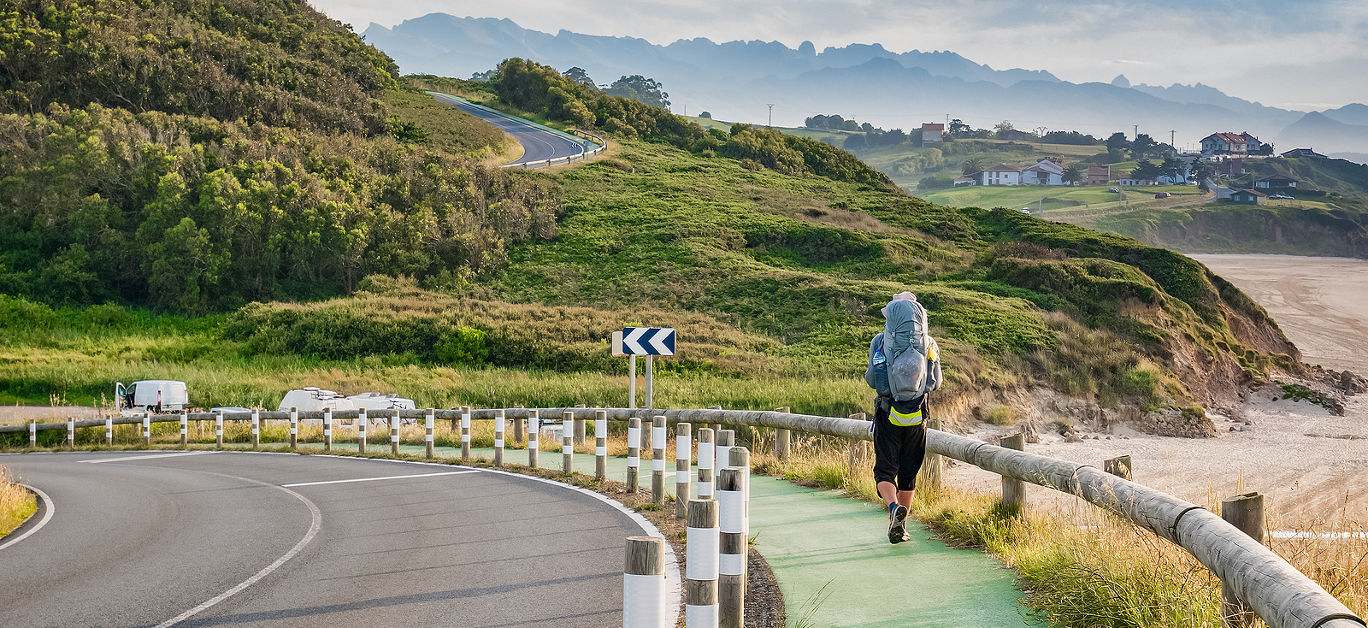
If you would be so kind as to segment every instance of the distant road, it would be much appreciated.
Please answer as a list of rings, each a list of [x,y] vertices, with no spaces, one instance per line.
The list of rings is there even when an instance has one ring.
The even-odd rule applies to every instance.
[[[533,165],[537,162],[580,156],[597,145],[584,140],[574,139],[570,136],[553,131],[529,121],[443,94],[432,93],[437,100],[480,118],[514,137],[523,147],[525,152],[521,157],[507,164],[511,166]]]
[[[134,451],[0,456],[20,480],[45,492],[55,505],[53,518],[28,537],[0,551],[0,591],[5,591],[4,626],[156,626],[183,617],[181,625],[326,626],[426,625],[495,626],[601,626],[621,624],[622,553],[625,537],[645,533],[631,517],[595,497],[534,479],[460,467],[312,456],[219,452],[194,453]]]

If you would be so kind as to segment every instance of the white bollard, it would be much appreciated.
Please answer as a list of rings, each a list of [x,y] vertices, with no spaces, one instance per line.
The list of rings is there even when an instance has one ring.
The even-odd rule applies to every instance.
[[[67,438],[68,448],[74,449],[74,418],[68,418],[67,425]]]
[[[666,628],[672,625],[668,620],[669,613],[666,604],[666,585],[664,569],[664,539],[660,537],[638,536],[627,538],[623,592],[623,628]]]
[[[390,424],[391,455],[399,455],[400,426],[401,422],[400,414],[398,409],[393,409]]]
[[[715,470],[719,471],[729,466],[730,456],[730,450],[735,442],[734,430],[723,429],[715,433],[716,447]]]
[[[575,420],[573,411],[564,411],[562,417],[562,448],[563,472],[568,474],[573,471],[574,435]]]
[[[663,505],[665,501],[665,455],[667,438],[666,433],[666,416],[655,416],[652,420],[652,493],[653,504]]]
[[[687,512],[687,504],[690,498],[691,479],[690,475],[691,457],[691,424],[681,422],[676,425],[676,480],[675,484],[676,508],[676,518],[685,519]]]
[[[221,410],[214,413],[215,421],[216,448],[223,449],[223,414]],[[145,439],[150,440],[150,435],[148,419],[146,417],[144,421]]]
[[[366,408],[360,408],[358,411],[357,425],[358,433],[358,452],[362,454],[366,453],[367,435],[367,426],[368,420]]]
[[[260,433],[261,423],[259,411],[258,409],[253,409],[251,413],[251,441],[254,448],[260,446]]]
[[[495,458],[494,466],[502,466],[503,462],[505,425],[505,415],[504,410],[500,409],[495,411],[495,434],[494,438]]]
[[[36,429],[36,420],[30,420],[29,429],[29,435],[30,447],[33,448],[37,446]],[[107,417],[107,426],[111,419]]]
[[[462,457],[463,461],[468,461],[470,457],[471,437],[471,414],[468,407],[463,407],[461,411],[460,423],[461,431],[461,435]]]
[[[298,442],[298,411],[297,407],[291,407],[289,417],[289,444],[291,449],[296,449]]]
[[[639,456],[641,436],[641,423],[639,418],[630,418],[627,437],[627,445],[628,449],[626,475],[626,492],[631,493],[637,493],[639,484],[639,472],[640,460]]]
[[[744,447],[731,447],[729,467],[739,468],[740,472],[742,491],[745,506],[744,515],[745,527],[743,531],[745,535],[749,537],[750,485],[750,465],[749,450]]]
[[[150,413],[144,412],[142,418],[142,437],[144,445],[150,445]]]
[[[720,626],[731,628],[742,628],[747,547],[746,528],[746,508],[741,468],[729,467],[721,470],[719,475],[716,500],[719,508],[720,552],[718,593]]]
[[[602,410],[596,411],[595,426],[596,479],[600,481],[606,481],[607,451],[607,412]]]
[[[528,465],[533,468],[537,468],[539,460],[539,440],[540,424],[538,411],[533,409],[528,409],[527,430],[528,428],[527,440]]]
[[[434,449],[435,441],[434,437],[435,421],[435,409],[431,408],[426,410],[424,422],[425,426],[425,431],[426,457],[430,459],[434,457]]]
[[[698,445],[698,478],[697,499],[712,499],[714,492],[714,456],[716,452],[713,441],[713,429],[700,427],[697,437]]]
[[[684,594],[686,628],[717,628],[719,621],[717,588],[719,573],[720,541],[718,525],[718,503],[713,500],[693,500],[689,502],[686,535],[686,579]]]
[[[180,435],[181,446],[185,448],[188,444],[188,411],[182,410],[180,417],[179,429]]]
[[[111,416],[105,416],[105,428],[106,446],[112,446],[113,442],[113,421]]]
[[[323,425],[324,451],[331,451],[332,447],[332,409],[326,406],[323,410]]]

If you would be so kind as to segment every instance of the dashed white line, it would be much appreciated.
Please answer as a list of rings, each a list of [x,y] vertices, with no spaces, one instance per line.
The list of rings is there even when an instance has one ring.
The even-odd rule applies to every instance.
[[[214,451],[190,451],[186,452],[165,453],[111,458],[102,458],[82,460],[78,462],[93,464],[138,460],[198,455],[204,455],[218,453]]]
[[[33,492],[43,501],[44,507],[44,515],[40,521],[34,526],[17,537],[9,540],[0,545],[0,551],[19,542],[36,532],[47,524],[51,519],[55,510],[54,504],[50,497],[44,492],[37,488],[26,484],[20,484]]]
[[[338,480],[295,483],[280,485],[283,487],[296,487],[335,484],[376,481],[443,476],[455,475],[480,472],[479,470],[467,470],[444,472],[376,477],[346,479]]]

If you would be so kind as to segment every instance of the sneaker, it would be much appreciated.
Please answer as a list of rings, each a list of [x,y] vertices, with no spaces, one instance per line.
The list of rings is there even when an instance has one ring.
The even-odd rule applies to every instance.
[[[890,523],[888,533],[889,542],[895,544],[910,540],[909,536],[906,532],[906,518],[908,514],[908,510],[905,506],[899,505],[890,513]]]

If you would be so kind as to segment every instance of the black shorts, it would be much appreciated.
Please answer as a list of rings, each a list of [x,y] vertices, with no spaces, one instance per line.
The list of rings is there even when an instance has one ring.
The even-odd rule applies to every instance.
[[[924,461],[926,437],[926,420],[929,416],[929,409],[924,397],[921,403],[924,420],[917,426],[901,426],[893,424],[889,419],[889,400],[881,398],[876,403],[874,426],[874,441],[875,462],[873,470],[875,482],[893,482],[898,491],[914,491],[916,477]]]

